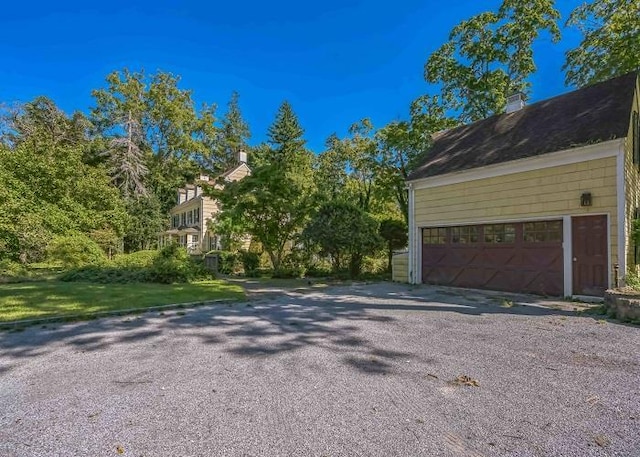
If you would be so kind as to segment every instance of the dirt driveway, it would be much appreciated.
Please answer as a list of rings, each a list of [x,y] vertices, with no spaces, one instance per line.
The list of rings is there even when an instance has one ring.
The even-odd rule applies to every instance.
[[[251,302],[105,319],[89,322],[32,327],[20,333],[0,333],[0,456],[455,456],[640,456],[640,328],[575,314],[570,303],[541,302],[532,297],[512,296],[451,289],[384,284],[265,291],[255,286]]]

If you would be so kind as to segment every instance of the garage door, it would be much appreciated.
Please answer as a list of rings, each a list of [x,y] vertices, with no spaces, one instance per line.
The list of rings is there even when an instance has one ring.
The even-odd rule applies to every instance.
[[[557,220],[502,224],[491,224],[448,227],[423,228],[422,277],[423,283],[516,292],[532,293],[560,297],[563,293],[563,279],[562,220]]]

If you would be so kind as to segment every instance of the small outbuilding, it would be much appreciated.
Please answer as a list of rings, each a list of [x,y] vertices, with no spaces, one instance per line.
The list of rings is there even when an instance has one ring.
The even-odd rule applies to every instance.
[[[526,106],[518,97],[512,98],[506,113],[441,132],[423,161],[408,177],[409,201],[409,239],[408,272],[410,282],[435,284],[557,296],[600,296],[617,281],[623,282],[628,271],[636,271],[639,253],[632,239],[632,231],[640,203],[640,137],[638,73],[629,74]]]

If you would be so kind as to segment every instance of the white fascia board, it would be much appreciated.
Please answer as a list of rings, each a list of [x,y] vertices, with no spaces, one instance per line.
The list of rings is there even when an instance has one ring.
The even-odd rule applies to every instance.
[[[624,138],[563,150],[528,158],[515,160],[498,164],[475,168],[468,170],[414,180],[410,181],[416,190],[454,184],[524,172],[577,163],[609,157],[617,157],[624,144]]]
[[[618,256],[619,275],[618,282],[626,277],[626,245],[627,235],[626,212],[625,154],[624,142],[622,142],[619,146],[617,157],[617,171],[616,175],[617,193],[617,209],[618,247],[617,258]],[[612,286],[611,281],[611,270],[609,273],[610,288]],[[611,237],[609,228],[609,247],[611,245]],[[611,258],[609,258],[609,270],[611,267]],[[618,287],[618,284],[613,284],[613,287]],[[609,221],[609,227],[611,226],[611,221]]]

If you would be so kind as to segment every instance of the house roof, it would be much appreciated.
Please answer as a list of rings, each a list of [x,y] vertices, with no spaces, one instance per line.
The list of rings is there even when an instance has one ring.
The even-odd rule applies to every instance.
[[[470,124],[457,127],[438,135],[423,161],[408,177],[408,181],[536,156],[584,145],[625,137],[628,132],[633,96],[636,85],[637,73],[633,72],[613,79],[529,105],[513,113],[496,115]]]

